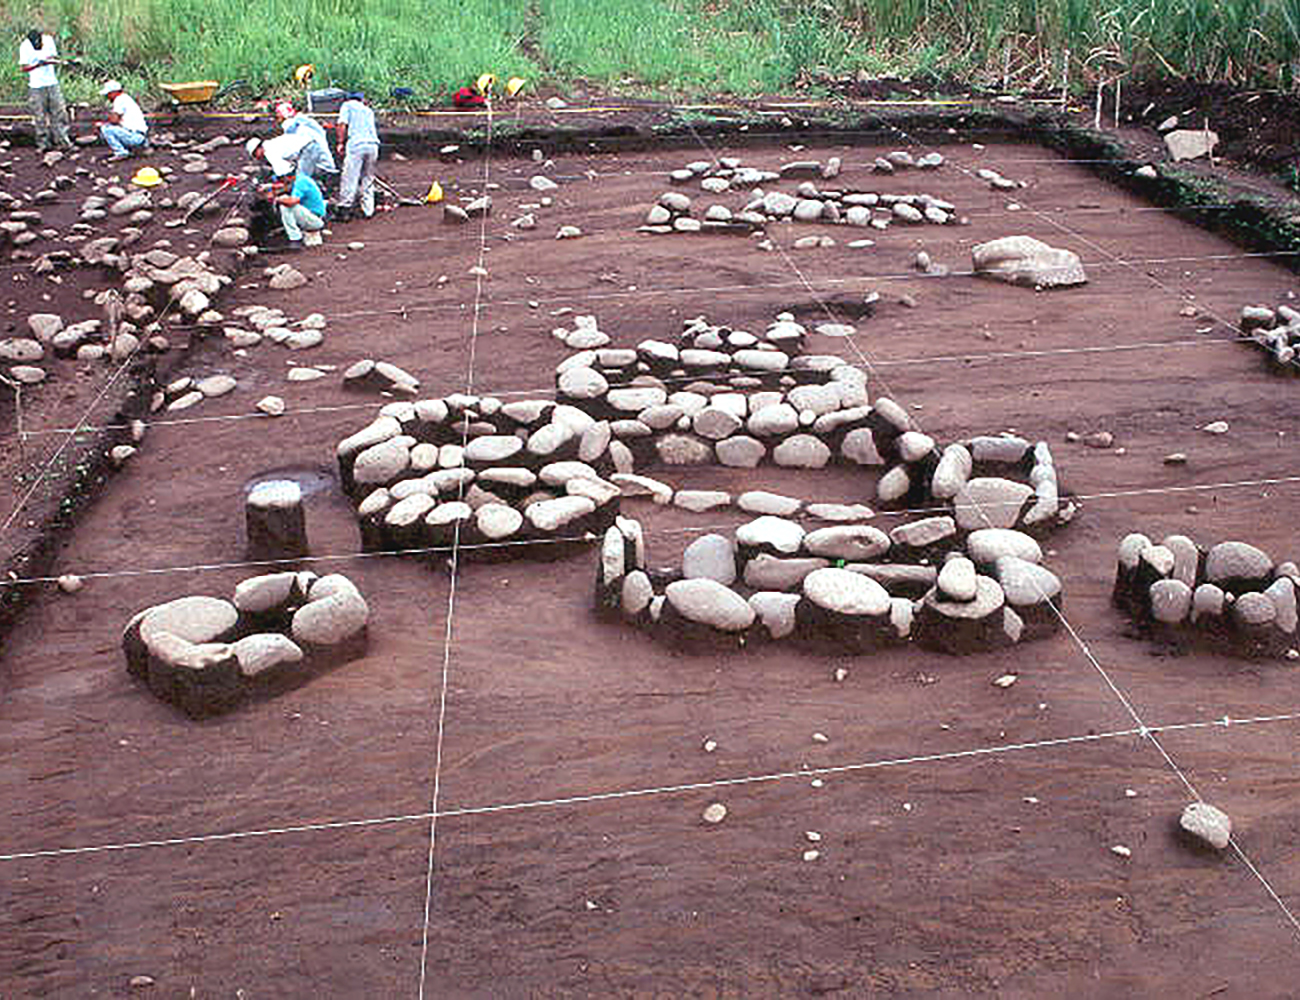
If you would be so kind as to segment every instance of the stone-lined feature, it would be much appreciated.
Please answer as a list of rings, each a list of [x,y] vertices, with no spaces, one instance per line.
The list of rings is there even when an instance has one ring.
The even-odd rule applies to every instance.
[[[952,535],[934,553],[945,552],[939,573],[925,560],[871,525],[808,529],[795,520],[765,514],[736,529],[732,538],[708,533],[687,547],[680,570],[647,570],[643,527],[637,520],[619,516],[603,535],[595,582],[595,609],[600,617],[632,623],[670,645],[685,648],[741,648],[753,643],[787,639],[839,653],[863,654],[912,642],[939,652],[957,654],[1006,646],[1048,635],[1059,629],[1062,588],[1059,578],[1046,567],[1014,555],[993,555],[997,546],[1030,554],[1038,546],[1031,537],[1009,529],[980,529],[1006,532],[1008,536],[990,540],[973,531],[964,544]]]
[[[1111,598],[1115,606],[1130,615],[1142,631],[1156,640],[1176,645],[1202,641],[1226,652],[1245,657],[1281,657],[1297,646],[1297,588],[1300,584],[1300,570],[1293,561],[1276,564],[1268,553],[1244,541],[1222,541],[1206,549],[1185,535],[1170,535],[1158,543],[1136,531],[1119,542],[1116,576]]]
[[[704,193],[717,196],[730,191],[748,190],[748,199],[737,209],[716,202],[707,206],[699,219],[693,216],[695,205],[691,197],[679,190],[665,191],[648,210],[639,232],[656,234],[726,232],[746,234],[780,221],[817,222],[854,227],[888,228],[891,223],[943,225],[960,221],[954,203],[925,193],[900,194],[847,188],[836,183],[822,187],[817,182],[835,181],[841,174],[841,158],[787,162],[776,171],[745,166],[736,157],[723,157],[715,161],[697,160],[670,172],[669,179],[674,185],[698,185]],[[895,151],[875,161],[877,173],[892,173],[907,166],[932,171],[944,163],[942,155],[934,152],[915,159],[906,151]],[[777,183],[794,180],[799,182],[795,194],[774,188]],[[823,245],[817,238],[809,237],[810,245]]]
[[[319,672],[364,654],[370,609],[353,581],[340,574],[321,576],[311,572],[281,572],[247,578],[238,584],[230,600],[205,596],[183,597],[145,609],[134,615],[123,630],[122,641],[128,672],[144,684],[160,699],[175,705],[196,719],[230,710],[250,696],[273,694],[302,683]]]
[[[1243,307],[1240,320],[1240,330],[1244,337],[1264,352],[1270,366],[1276,371],[1294,374],[1300,373],[1300,359],[1296,356],[1300,348],[1300,310],[1285,304],[1273,308],[1255,305]]]
[[[916,428],[905,410],[888,398],[869,399],[866,372],[836,356],[801,354],[806,331],[790,314],[781,315],[756,334],[691,317],[674,338],[643,340],[634,347],[592,346],[579,349],[557,365],[555,399],[510,400],[464,395],[389,403],[374,421],[337,444],[341,483],[356,505],[364,548],[432,555],[458,544],[466,556],[499,559],[601,543],[596,607],[646,625],[663,621],[670,635],[740,646],[766,628],[768,637],[795,633],[810,641],[821,635],[858,652],[912,639],[931,648],[955,653],[1049,634],[1059,625],[1060,581],[1042,562],[1038,536],[1072,519],[1076,508],[1062,496],[1049,445],[1012,435],[984,435],[945,445]],[[673,488],[667,469],[708,464],[754,467],[764,464],[811,470],[833,463],[879,474],[875,497],[882,506],[949,509],[884,530],[867,523],[876,514],[866,503],[825,503],[756,490],[739,493]],[[623,499],[701,512],[733,507],[753,516],[730,536],[706,534],[687,547],[680,571],[647,571],[642,527],[623,513]],[[595,318],[585,318],[563,334],[600,332]]]

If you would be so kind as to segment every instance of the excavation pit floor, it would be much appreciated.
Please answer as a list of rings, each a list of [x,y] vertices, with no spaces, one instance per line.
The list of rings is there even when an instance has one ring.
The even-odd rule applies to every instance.
[[[152,414],[143,444],[64,540],[53,570],[87,579],[75,595],[46,582],[6,640],[1,708],[0,992],[7,996],[130,995],[132,976],[150,976],[163,995],[734,996],[891,993],[1107,996],[1229,992],[1283,995],[1295,988],[1300,891],[1294,782],[1300,677],[1289,661],[1248,661],[1198,649],[1170,657],[1137,636],[1109,601],[1118,540],[1130,532],[1251,541],[1279,560],[1295,558],[1297,387],[1236,339],[1241,306],[1290,302],[1298,283],[1277,258],[1252,254],[1097,179],[1083,166],[1034,144],[916,144],[946,157],[940,170],[872,173],[874,158],[908,143],[709,146],[554,157],[383,161],[383,179],[415,197],[436,177],[453,197],[492,194],[488,219],[444,225],[439,207],[403,208],[332,228],[324,246],[286,258],[310,279],[300,290],[270,292],[259,262],[239,273],[217,309],[260,303],[328,318],[323,345],[301,352],[264,342],[237,356],[219,334],[194,345],[177,375],[232,374],[237,390],[184,412]],[[361,552],[351,504],[338,487],[333,447],[392,400],[342,390],[340,372],[361,357],[389,361],[421,378],[421,398],[464,392],[510,399],[549,398],[565,347],[551,331],[590,313],[618,347],[676,336],[690,316],[757,331],[787,310],[805,323],[852,322],[852,338],[810,335],[806,353],[835,353],[870,370],[869,394],[894,398],[938,441],[1009,430],[1049,443],[1080,514],[1046,541],[1070,629],[1030,645],[955,659],[912,648],[860,657],[815,655],[781,644],[725,655],[679,653],[592,613],[596,549],[563,558],[459,566]],[[120,630],[137,610],[185,594],[225,595],[259,568],[242,566],[245,486],[285,467],[312,486],[306,507],[314,570],[350,575],[372,607],[368,654],[282,695],[197,723],[157,700],[125,672]],[[842,175],[819,185],[948,199],[968,224],[868,228],[780,222],[759,237],[636,232],[675,167],[730,154],[755,167],[841,156]],[[818,500],[874,503],[875,472],[713,468],[645,470],[677,487],[769,490]],[[972,277],[970,247],[1018,233],[1079,253],[1089,284],[1040,293]],[[109,370],[60,361],[27,415],[31,449],[88,414]],[[735,510],[695,514],[629,498],[623,511],[644,521],[652,565],[672,564],[692,538],[742,523]],[[1190,788],[1232,816],[1241,853],[1199,854],[1174,836]],[[749,195],[684,186],[699,217],[712,202],[740,209]],[[91,313],[71,284],[43,307]],[[287,414],[269,420],[252,407],[268,393],[284,397]],[[988,167],[1024,186],[995,191],[975,172]],[[315,382],[286,381],[297,366],[335,366]],[[1103,450],[1066,439],[1103,429],[1115,437]],[[557,180],[546,207],[528,180],[540,173]],[[833,247],[794,249],[806,235],[832,236]],[[717,826],[700,818],[714,801],[728,808]],[[918,250],[950,273],[920,274]],[[53,402],[79,385],[70,417]],[[510,225],[531,210],[536,229]]]

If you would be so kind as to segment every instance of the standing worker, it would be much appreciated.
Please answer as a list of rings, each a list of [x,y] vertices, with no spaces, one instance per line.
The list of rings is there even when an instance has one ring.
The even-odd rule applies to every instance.
[[[338,169],[324,127],[309,115],[298,113],[290,102],[283,101],[276,104],[275,111],[284,134],[299,137],[308,137],[310,141],[300,146],[296,161],[297,170],[310,176],[327,196],[333,194],[338,184]]]
[[[110,79],[101,86],[99,94],[109,100],[111,106],[105,123],[99,123],[100,135],[113,151],[109,159],[115,161],[131,157],[135,151],[147,146],[148,140],[148,125],[144,115],[137,102],[123,91],[122,85],[116,79]]]
[[[374,180],[380,145],[373,110],[366,104],[362,93],[352,93],[339,108],[337,123],[337,150],[343,157],[343,162],[339,196],[338,218],[343,222],[353,217],[358,193],[361,201],[360,209],[363,216],[369,219],[374,213]]]
[[[33,28],[20,43],[18,59],[20,68],[27,76],[29,87],[29,107],[33,120],[37,151],[42,153],[49,149],[52,141],[65,151],[74,148],[68,134],[68,120],[66,106],[57,78],[55,67],[59,60],[56,45],[53,36]]]

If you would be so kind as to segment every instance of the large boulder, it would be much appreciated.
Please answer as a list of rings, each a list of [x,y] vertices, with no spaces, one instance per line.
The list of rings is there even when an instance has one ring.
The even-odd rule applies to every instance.
[[[698,578],[671,582],[665,590],[665,598],[659,616],[658,627],[661,635],[675,645],[688,649],[702,646],[706,648],[742,645],[756,617],[755,611],[741,595],[715,580]]]
[[[369,608],[359,591],[348,578],[339,574],[331,574],[315,580],[308,594],[308,601],[293,616],[291,627],[293,641],[307,648],[337,645],[364,633],[369,617]]]
[[[732,540],[720,534],[706,534],[694,540],[686,549],[683,555],[682,566],[683,576],[687,579],[710,579],[728,587],[736,580],[736,548]]]
[[[1007,635],[1004,613],[1005,597],[1001,585],[991,577],[976,575],[976,595],[969,601],[952,601],[936,588],[927,594],[920,603],[914,622],[914,634],[918,644],[946,653],[960,655],[989,648],[1020,637],[1018,626],[1014,635]]]
[[[888,592],[874,579],[841,568],[827,567],[810,572],[803,580],[803,598],[796,610],[798,631],[807,641],[844,652],[861,653],[894,644],[899,638],[891,623],[892,601]]]
[[[977,274],[1014,284],[1034,288],[1067,287],[1086,283],[1087,279],[1080,258],[1074,252],[1056,248],[1029,236],[1019,235],[997,239],[974,246],[972,252],[974,269]]]

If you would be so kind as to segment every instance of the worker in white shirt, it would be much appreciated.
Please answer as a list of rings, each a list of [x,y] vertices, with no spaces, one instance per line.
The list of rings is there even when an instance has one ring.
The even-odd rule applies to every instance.
[[[309,135],[312,141],[302,146],[296,160],[296,171],[312,178],[328,197],[337,187],[339,175],[335,160],[324,127],[310,115],[297,112],[290,101],[281,101],[274,107],[284,135]]]
[[[54,67],[59,62],[56,44],[52,36],[32,28],[20,43],[18,60],[20,68],[27,76],[29,88],[29,106],[33,121],[38,152],[45,152],[53,142],[63,149],[72,149],[73,145],[69,137],[67,110]]]
[[[110,79],[101,86],[99,94],[109,100],[111,107],[107,115],[108,121],[99,124],[100,135],[113,151],[110,160],[121,160],[131,157],[134,151],[146,146],[148,141],[148,125],[144,115],[137,102],[123,91],[122,85],[118,81]]]
[[[264,160],[276,178],[298,173],[310,176],[311,154],[306,150],[315,143],[313,135],[305,129],[296,132],[277,135],[269,139],[251,138],[244,144],[249,157]]]

